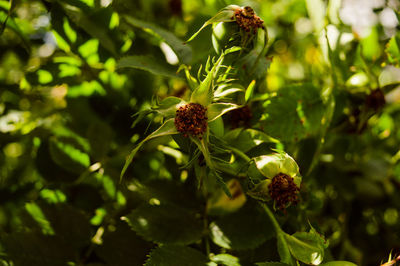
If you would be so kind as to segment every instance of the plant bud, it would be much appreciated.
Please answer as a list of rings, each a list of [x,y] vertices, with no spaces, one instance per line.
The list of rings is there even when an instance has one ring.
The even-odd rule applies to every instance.
[[[275,153],[277,154],[265,155],[254,158],[255,167],[261,175],[261,177],[257,184],[248,192],[249,195],[259,200],[265,201],[274,200],[274,206],[283,211],[292,204],[297,204],[299,200],[298,195],[300,189],[301,177],[299,173],[299,169],[297,164],[292,157],[284,153]],[[253,175],[252,180],[258,182],[253,178],[256,176],[249,171],[249,176]]]
[[[195,103],[191,103],[180,106],[176,112],[175,119],[174,123],[177,130],[182,133],[185,137],[192,136],[202,138],[202,135],[206,132],[207,128],[207,108],[199,104]]]
[[[293,178],[285,174],[279,172],[272,180],[272,182],[268,185],[269,193],[270,197],[274,200],[276,206],[281,210],[285,210],[287,206],[298,203],[298,195],[299,189],[295,183]]]

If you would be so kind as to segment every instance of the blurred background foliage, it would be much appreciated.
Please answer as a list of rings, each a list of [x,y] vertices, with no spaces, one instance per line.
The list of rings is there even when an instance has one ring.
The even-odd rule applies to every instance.
[[[260,119],[263,130],[298,161],[303,178],[301,204],[278,217],[288,233],[306,229],[309,221],[329,240],[328,259],[348,260],[360,265],[378,265],[393,249],[393,254],[400,252],[400,91],[400,53],[399,2],[395,0],[266,0],[260,1],[198,0],[42,0],[0,0],[1,37],[0,41],[0,265],[143,265],[153,249],[147,265],[159,265],[159,259],[179,254],[183,257],[174,265],[187,265],[184,259],[190,257],[202,266],[207,260],[203,245],[199,244],[203,225],[195,219],[204,211],[205,200],[196,189],[196,182],[192,171],[179,168],[189,160],[168,137],[150,141],[139,154],[123,182],[119,183],[119,175],[127,155],[138,140],[155,127],[145,119],[132,129],[132,114],[149,106],[154,97],[185,96],[188,87],[182,73],[176,74],[179,64],[191,65],[193,74],[213,51],[210,28],[205,29],[190,45],[183,44],[204,22],[228,4],[251,5],[264,21],[269,33],[268,58],[271,62],[266,79],[261,81],[257,93],[260,102],[253,119]],[[212,220],[211,252],[217,255],[213,261],[222,265],[252,265],[258,261],[279,260],[269,223],[248,200],[249,207]],[[305,121],[284,109],[291,104],[318,114]],[[322,97],[303,95],[302,86],[287,90],[294,84],[309,84]],[[158,208],[160,200],[172,205],[167,210]],[[169,231],[180,232],[180,239],[170,239]],[[275,101],[270,96],[283,95],[283,102]],[[155,224],[146,227],[137,216]],[[165,243],[164,249],[155,249],[155,243]],[[226,238],[217,238],[221,230]],[[184,248],[176,248],[175,244],[185,244]],[[152,227],[165,229],[159,232]]]

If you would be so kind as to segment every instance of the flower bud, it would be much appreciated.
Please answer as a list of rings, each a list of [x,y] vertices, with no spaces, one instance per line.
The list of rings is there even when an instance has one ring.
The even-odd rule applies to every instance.
[[[269,193],[270,197],[274,200],[275,205],[281,210],[285,210],[287,206],[298,203],[298,195],[299,189],[294,182],[293,178],[283,173],[279,173],[273,178],[271,183],[268,185]]]
[[[204,133],[206,132],[207,128],[207,108],[197,103],[188,103],[178,108],[176,112],[175,119],[174,123],[176,128],[179,132],[183,133],[185,137],[192,136],[201,138]]]
[[[255,166],[261,176],[255,185],[248,193],[251,196],[259,200],[265,201],[274,200],[274,206],[283,211],[289,206],[293,204],[297,204],[299,200],[298,195],[300,188],[301,179],[298,166],[292,157],[284,153],[275,153],[277,154],[265,155],[254,158]],[[251,171],[249,174],[253,181],[257,181],[251,175]]]

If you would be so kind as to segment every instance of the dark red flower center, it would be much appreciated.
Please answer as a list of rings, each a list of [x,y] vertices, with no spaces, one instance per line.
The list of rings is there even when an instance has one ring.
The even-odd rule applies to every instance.
[[[235,12],[234,16],[237,24],[238,24],[240,28],[247,32],[248,32],[252,31],[253,35],[257,33],[258,28],[264,28],[263,24],[264,22],[261,18],[257,16],[252,8],[248,6],[245,6],[247,7],[237,9]]]
[[[176,112],[175,121],[175,126],[178,131],[182,133],[187,137],[188,135],[195,136],[201,138],[207,129],[207,111],[206,107],[196,103],[190,103],[180,107]]]
[[[299,189],[294,182],[294,179],[288,175],[282,173],[278,173],[272,180],[268,187],[269,189],[269,193],[271,197],[275,202],[276,206],[281,210],[285,210],[288,205],[293,204],[297,204],[299,200],[298,195]]]

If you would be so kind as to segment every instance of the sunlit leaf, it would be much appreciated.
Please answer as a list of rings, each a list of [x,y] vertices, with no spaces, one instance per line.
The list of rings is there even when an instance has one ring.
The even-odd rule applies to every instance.
[[[190,102],[197,103],[198,103],[204,106],[208,106],[212,101],[214,92],[213,91],[213,86],[214,80],[216,77],[221,66],[224,56],[224,54],[222,54],[212,67],[207,74],[207,75],[201,82],[197,88],[193,91],[191,95]],[[209,63],[210,62],[210,58],[209,58],[207,63]],[[206,68],[207,70],[207,65]]]
[[[380,56],[382,52],[382,48],[379,43],[379,36],[378,29],[375,27],[371,27],[370,34],[366,37],[362,39],[361,40],[360,45],[361,43],[361,52],[366,59],[373,60],[373,61],[377,60]]]
[[[208,120],[210,122],[220,117],[224,114],[235,109],[240,108],[240,106],[235,104],[229,103],[214,103],[210,105],[209,105],[207,110]]]
[[[259,171],[267,178],[271,179],[279,173],[283,173],[288,175],[294,178],[299,175],[299,169],[297,164],[293,158],[287,154],[283,153],[273,153],[275,154],[265,155],[259,156],[254,158],[254,161]],[[294,182],[298,185],[296,181]]]
[[[314,228],[311,228],[309,232],[298,232],[292,235],[285,234],[285,238],[287,242],[290,251],[293,256],[298,260],[307,264],[318,265],[323,261],[324,257],[324,251],[328,245],[324,238],[316,232]]]
[[[317,88],[309,84],[305,84],[303,85],[299,85],[286,87],[278,91],[276,96],[270,99],[270,103],[266,106],[265,111],[266,115],[260,123],[262,124],[267,134],[280,140],[287,141],[296,141],[305,137],[317,134],[320,130],[324,122],[324,117],[325,107],[323,101]]]
[[[191,41],[206,27],[214,23],[221,22],[230,22],[234,21],[234,11],[241,7],[240,6],[234,5],[229,5],[221,10],[213,17],[204,23],[200,29],[189,38],[186,42],[190,42]]]
[[[190,63],[192,55],[191,47],[184,45],[182,40],[178,39],[174,34],[162,28],[151,23],[140,20],[131,16],[124,16],[124,19],[132,26],[141,28],[147,32],[151,34],[156,36],[164,41],[169,45],[179,58],[181,63]]]
[[[253,80],[249,85],[246,90],[245,95],[245,101],[248,102],[251,98],[253,94],[255,87],[255,80]]]
[[[233,100],[236,95],[241,92],[244,92],[245,90],[242,85],[238,84],[223,84],[219,86],[218,86],[214,93],[214,101],[222,101],[225,99],[233,98],[231,99]]]
[[[180,106],[185,104],[184,100],[180,98],[172,96],[171,96],[162,100],[154,107],[152,109],[164,116],[170,118],[175,116],[177,110]]]
[[[240,266],[242,265],[240,262],[239,258],[229,254],[219,254],[211,257],[211,261],[218,264],[218,265],[233,266]]]
[[[168,77],[176,78],[178,77],[176,73],[172,67],[164,63],[162,63],[150,56],[143,55],[140,55],[136,56],[130,56],[121,58],[118,63],[117,68],[133,68],[147,71],[156,75],[160,75]]]
[[[239,129],[230,130],[225,134],[224,139],[231,145],[236,148],[237,148],[243,152],[246,152],[259,145],[263,143],[278,143],[279,141],[269,136],[261,131],[253,129],[247,129],[237,128]]]
[[[38,224],[41,227],[43,234],[50,235],[54,235],[55,233],[53,228],[41,209],[37,204],[33,203],[28,203],[24,205],[26,210]]]
[[[398,33],[392,37],[388,43],[385,50],[388,56],[388,58],[389,62],[397,66],[399,66],[400,64],[400,33]]]
[[[116,46],[113,40],[110,36],[107,31],[97,25],[95,21],[94,21],[86,14],[79,9],[69,5],[64,4],[63,7],[66,13],[71,20],[89,34],[100,41],[100,44],[109,51],[112,55],[117,55],[117,51]]]
[[[79,85],[72,86],[68,88],[67,97],[74,98],[82,96],[90,96],[94,94],[105,95],[106,93],[104,89],[98,81],[94,80],[90,81],[91,82],[85,81]]]
[[[77,144],[73,139],[61,138],[63,139],[52,137],[49,143],[50,153],[54,161],[61,167],[68,171],[75,173],[81,173],[89,167],[90,163],[90,158]]]
[[[215,191],[213,195],[208,199],[207,204],[207,210],[210,215],[223,215],[234,212],[241,208],[245,204],[247,200],[240,183],[237,179],[232,179],[227,182],[227,185],[232,196],[231,198],[227,196],[222,189]]]

